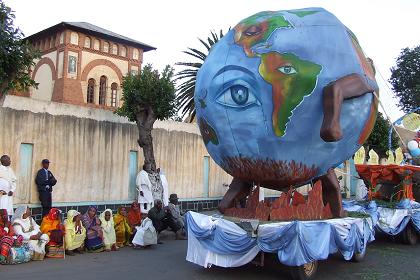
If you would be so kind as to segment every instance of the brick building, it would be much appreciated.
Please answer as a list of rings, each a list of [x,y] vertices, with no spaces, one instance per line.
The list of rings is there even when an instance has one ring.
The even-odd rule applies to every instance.
[[[144,52],[157,49],[151,46],[115,33],[86,22],[62,22],[32,35],[27,38],[33,46],[41,51],[41,58],[35,62],[35,66],[31,74],[33,79],[39,84],[38,89],[32,89],[28,92],[19,94],[25,96],[44,101],[51,101],[98,108],[111,109],[119,106],[121,95],[120,87],[123,76],[130,72],[137,73],[141,68]]]

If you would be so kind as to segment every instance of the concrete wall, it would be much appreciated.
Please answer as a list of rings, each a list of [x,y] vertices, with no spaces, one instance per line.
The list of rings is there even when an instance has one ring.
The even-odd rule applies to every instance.
[[[12,166],[16,174],[21,173],[20,148],[22,143],[33,144],[33,151],[31,177],[34,178],[43,158],[48,158],[52,162],[50,168],[58,180],[53,196],[53,201],[65,203],[101,201],[129,201],[129,179],[128,175],[130,151],[138,151],[138,167],[143,165],[143,155],[137,144],[137,127],[125,119],[114,115],[110,111],[51,102],[45,102],[17,96],[7,96],[0,108],[0,153],[11,155]],[[153,134],[155,152],[157,163],[167,174],[171,192],[176,192],[183,199],[195,199],[203,197],[203,158],[208,155],[196,125],[176,122],[156,122]],[[221,197],[226,190],[225,184],[230,184],[231,178],[210,159],[209,182],[209,197]],[[35,185],[32,179],[26,185],[20,180],[16,193],[15,203],[37,203],[38,199]]]

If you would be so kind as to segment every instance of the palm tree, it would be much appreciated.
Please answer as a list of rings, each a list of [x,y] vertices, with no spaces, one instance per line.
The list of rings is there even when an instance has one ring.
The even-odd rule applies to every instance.
[[[188,48],[184,53],[193,57],[199,60],[198,62],[179,62],[174,65],[184,66],[186,68],[179,72],[175,75],[176,79],[174,80],[183,82],[177,87],[177,101],[179,105],[179,109],[181,112],[182,118],[189,117],[189,121],[191,122],[194,120],[196,111],[195,110],[194,95],[196,79],[197,74],[208,54],[212,46],[220,40],[224,35],[221,29],[219,35],[214,31],[210,31],[212,35],[207,38],[207,42],[199,38],[198,39],[201,43],[207,49],[204,52],[194,48]]]

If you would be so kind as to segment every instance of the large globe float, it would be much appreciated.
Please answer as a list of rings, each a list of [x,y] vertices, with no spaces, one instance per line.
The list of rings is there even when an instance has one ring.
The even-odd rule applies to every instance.
[[[369,136],[375,121],[377,109],[377,100],[373,93],[378,90],[372,61],[365,56],[355,35],[332,14],[321,8],[308,8],[297,10],[260,12],[243,20],[225,35],[211,50],[197,76],[195,98],[197,121],[207,149],[213,160],[234,178],[219,208],[222,212],[233,205],[235,200],[247,195],[254,184],[276,190],[295,188],[313,181],[322,180],[325,202],[329,202],[334,216],[343,216],[338,182],[333,169],[354,154]]]

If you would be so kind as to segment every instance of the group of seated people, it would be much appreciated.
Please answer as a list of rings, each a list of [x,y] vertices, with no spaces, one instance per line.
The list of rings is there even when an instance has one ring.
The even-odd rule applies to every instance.
[[[177,239],[185,239],[183,233],[184,222],[180,211],[176,194],[170,196],[170,202],[168,207],[163,207],[160,200],[155,201],[154,207],[150,209],[147,217],[142,217],[140,206],[137,202],[133,202],[130,207],[120,207],[114,216],[111,209],[107,209],[99,215],[96,206],[90,206],[84,215],[75,210],[68,210],[66,220],[61,221],[61,211],[56,208],[52,208],[49,213],[42,220],[40,227],[31,216],[31,210],[26,206],[18,206],[10,222],[6,209],[0,209],[0,264],[13,264],[26,262],[30,260],[41,260],[45,257],[58,257],[68,255],[82,254],[86,252],[115,251],[122,247],[134,245],[136,249],[159,243],[157,236],[162,231],[169,228],[176,233]]]

